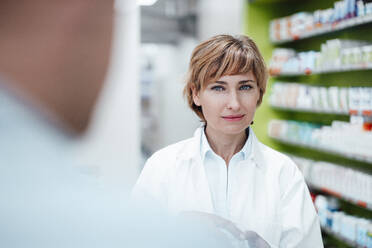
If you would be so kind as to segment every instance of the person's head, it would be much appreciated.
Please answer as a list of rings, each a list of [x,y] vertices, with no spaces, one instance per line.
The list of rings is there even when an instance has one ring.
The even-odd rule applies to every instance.
[[[103,83],[109,60],[109,54],[111,45],[113,17],[113,0],[5,0],[0,0],[0,74],[11,82],[10,86],[22,91],[52,112],[73,130],[80,132],[85,130],[90,118],[93,107]]]
[[[189,66],[189,70],[184,91],[189,106],[205,123],[223,131],[235,133],[240,132],[249,126],[253,119],[256,108],[261,104],[263,96],[265,92],[267,79],[267,72],[264,60],[253,40],[246,36],[217,35],[203,42],[196,47],[192,54]]]

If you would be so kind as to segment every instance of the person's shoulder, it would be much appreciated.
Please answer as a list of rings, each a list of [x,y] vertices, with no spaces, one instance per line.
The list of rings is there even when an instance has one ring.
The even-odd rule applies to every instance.
[[[264,158],[265,158],[266,162],[266,163],[270,164],[270,169],[273,169],[273,167],[279,170],[279,171],[284,170],[288,170],[293,172],[293,173],[298,169],[296,165],[293,161],[289,156],[274,149],[260,142],[259,141],[259,146]]]
[[[260,142],[259,143],[260,149],[262,150],[263,154],[268,155],[264,157],[271,159],[269,160],[278,161],[283,161],[285,162],[292,161],[289,156],[270,147]]]
[[[272,183],[272,179],[277,180],[278,189],[283,193],[288,191],[289,187],[295,187],[302,188],[298,186],[304,186],[305,184],[304,178],[301,172],[293,160],[287,155],[273,149],[261,143],[260,148],[266,162],[265,171],[267,176]]]

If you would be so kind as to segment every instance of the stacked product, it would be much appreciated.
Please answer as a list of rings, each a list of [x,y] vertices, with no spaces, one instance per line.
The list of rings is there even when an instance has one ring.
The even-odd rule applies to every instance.
[[[349,95],[350,87],[328,87],[311,86],[304,84],[295,83],[275,82],[272,87],[272,91],[270,97],[270,104],[275,107],[293,109],[317,112],[348,114],[349,112]],[[372,88],[368,88],[371,93],[370,97],[372,98]],[[372,103],[370,108],[372,111]]]
[[[270,74],[274,76],[284,74],[312,74],[315,70],[315,60],[318,53],[315,51],[311,51],[299,53],[292,49],[278,48],[273,51],[272,57],[269,63],[269,70]]]
[[[361,70],[372,70],[372,41],[368,36],[369,28],[372,24],[372,0],[335,0],[333,5],[329,4],[329,9],[315,9],[320,6],[325,6],[322,1],[311,1],[307,4],[283,3],[283,7],[292,11],[292,15],[270,20],[269,37],[274,47],[269,65],[269,71],[272,76],[283,76],[279,79],[286,82],[274,82],[271,87],[270,105],[281,110],[277,112],[281,118],[307,119],[309,122],[286,120],[270,120],[268,127],[268,135],[282,144],[290,144],[293,146],[280,146],[284,149],[291,149],[294,154],[317,151],[313,156],[325,160],[341,158],[340,164],[348,162],[350,165],[339,165],[296,157],[294,160],[302,172],[309,187],[319,215],[323,233],[328,233],[352,247],[372,247],[372,219],[369,211],[372,211],[372,175],[368,174],[372,163],[372,87],[368,81],[368,73]],[[278,18],[277,12],[272,12],[261,19]],[[360,70],[355,75],[356,83],[348,71]],[[335,32],[312,41],[311,37],[325,34]],[[248,13],[261,14],[261,8],[257,11],[251,8]],[[304,77],[308,75],[330,73],[330,75]],[[354,169],[363,166],[368,173]],[[317,112],[322,114],[314,115],[302,112]],[[319,125],[332,118],[334,122]],[[349,121],[337,121],[333,119],[345,119],[350,117]],[[328,82],[314,82],[326,78]],[[353,207],[346,202],[365,208]],[[344,82],[348,76],[352,81]],[[335,116],[336,113],[349,116]],[[346,208],[340,208],[339,201]],[[295,114],[291,111],[302,111]],[[330,36],[336,37],[329,41]],[[250,27],[256,24],[252,21]],[[305,42],[299,40],[307,38]],[[325,235],[326,242],[329,235]],[[328,196],[316,195],[318,193]],[[349,87],[355,85],[359,87]]]
[[[297,157],[292,157],[292,158],[303,174],[308,185],[312,187],[312,188],[321,189],[364,207],[372,208],[372,176],[368,174],[345,167],[322,161],[314,161]]]
[[[341,211],[339,211],[337,201],[335,198],[328,198],[322,195],[318,195],[315,200],[315,204],[318,211],[321,226],[327,230],[329,230],[333,233],[342,237],[352,243],[361,247],[365,247],[372,248],[372,224],[371,220],[350,215],[347,214]]]
[[[325,43],[321,45],[321,51],[309,51],[297,53],[295,50],[283,48],[274,49],[272,57],[270,61],[269,68],[270,74],[274,76],[277,75],[289,75],[294,74],[296,75],[328,72],[337,71],[361,69],[367,69],[372,68],[372,45],[365,41],[336,39],[332,40],[329,40]]]
[[[327,189],[343,197],[359,204],[363,206],[372,206],[372,176],[358,171],[324,162],[315,162],[311,170],[310,180],[312,184],[319,188]]]
[[[333,8],[329,8],[324,10],[317,10],[313,12],[302,12],[296,13],[290,16],[275,19],[270,22],[270,39],[274,42],[282,42],[295,40],[315,35],[319,33],[329,32],[334,30],[338,30],[363,23],[370,22],[372,18],[372,3],[368,0],[344,0],[340,1],[336,1]]]
[[[353,87],[349,89],[349,102],[350,114],[355,115],[371,116],[372,114],[372,88],[368,87]]]
[[[270,97],[270,102],[271,106],[291,109],[304,110],[317,112],[336,113],[364,116],[372,116],[372,87],[328,87],[312,86],[304,84],[296,83],[275,82],[272,87],[272,91]]]
[[[289,143],[298,144],[320,150],[338,154],[343,156],[362,161],[372,163],[372,131],[364,129],[364,124],[360,123],[333,121],[331,126],[321,126],[311,123],[282,120],[273,120],[269,122],[268,130],[269,136]]]
[[[372,176],[362,172],[353,170],[349,168],[321,161],[316,161],[294,156],[291,157],[302,172],[308,185],[313,189],[319,189],[356,204],[367,208],[372,209]],[[370,219],[360,218],[343,213],[339,211],[337,199],[333,197],[325,197],[321,195],[316,195],[315,202],[322,227],[362,247],[372,247],[372,223]]]
[[[372,50],[372,46],[368,42],[362,41],[351,40],[337,39],[329,40],[322,44],[320,52],[317,56],[315,63],[315,70],[318,72],[324,71],[341,70],[349,70],[358,68],[367,67],[372,63],[372,56],[371,54]]]

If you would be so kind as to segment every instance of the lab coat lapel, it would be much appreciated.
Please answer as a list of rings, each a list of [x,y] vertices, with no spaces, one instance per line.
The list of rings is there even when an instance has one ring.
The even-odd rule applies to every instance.
[[[200,150],[200,141],[202,132],[201,127],[196,130],[192,139],[181,153],[181,158],[185,164],[189,167],[189,171],[191,172],[190,179],[189,190],[187,190],[187,194],[186,198],[191,201],[192,201],[198,211],[201,211],[209,213],[213,213],[213,206],[208,182],[204,167],[201,159]]]
[[[265,159],[265,158],[262,152],[262,145],[255,135],[252,129],[252,128],[250,129],[250,133],[252,140],[252,144],[251,157],[256,166],[261,169],[264,170],[266,166]]]
[[[194,168],[195,174],[194,173],[195,178],[194,197],[196,196],[197,201],[196,202],[200,207],[203,212],[213,213],[213,208],[210,189],[209,190],[209,186],[204,167],[201,161],[200,156],[196,160],[194,159],[192,163]]]

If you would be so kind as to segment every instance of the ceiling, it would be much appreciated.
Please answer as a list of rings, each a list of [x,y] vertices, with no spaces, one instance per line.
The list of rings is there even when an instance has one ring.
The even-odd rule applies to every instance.
[[[168,43],[177,44],[180,39],[185,36],[190,36],[195,37],[197,32],[197,5],[199,0],[158,0],[153,6],[140,6],[141,18],[141,43]]]

